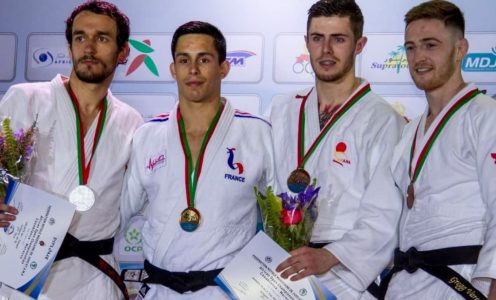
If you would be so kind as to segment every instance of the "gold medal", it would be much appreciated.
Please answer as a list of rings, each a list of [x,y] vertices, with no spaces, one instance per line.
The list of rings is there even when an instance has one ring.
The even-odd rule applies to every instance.
[[[180,225],[183,230],[188,232],[192,232],[196,230],[200,224],[201,218],[201,216],[198,210],[194,208],[190,207],[188,207],[181,212],[180,219]]]
[[[287,185],[290,191],[294,193],[298,193],[304,191],[309,184],[310,184],[311,178],[308,172],[302,168],[297,168],[291,172],[287,180]]]
[[[413,183],[410,183],[410,184],[407,189],[407,205],[408,209],[411,209],[413,207],[414,199],[414,190]]]

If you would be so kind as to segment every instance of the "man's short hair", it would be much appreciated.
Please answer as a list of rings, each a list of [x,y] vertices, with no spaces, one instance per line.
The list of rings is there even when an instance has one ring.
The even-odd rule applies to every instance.
[[[433,19],[442,21],[446,27],[450,27],[455,29],[461,33],[462,37],[464,36],[465,28],[465,22],[463,14],[461,10],[454,4],[448,1],[440,0],[434,0],[432,1],[424,2],[412,8],[406,13],[405,18],[406,27],[412,22],[417,20],[424,19]]]
[[[72,46],[72,31],[74,20],[77,16],[79,14],[84,11],[88,11],[96,14],[105,15],[115,20],[117,29],[117,45],[120,51],[124,47],[125,43],[129,41],[130,31],[129,18],[113,4],[105,1],[91,0],[78,6],[74,9],[69,17],[66,21],[66,28],[65,35],[68,43]]]
[[[330,17],[334,16],[343,17],[349,17],[351,28],[354,34],[355,41],[362,37],[363,34],[364,18],[360,8],[354,0],[320,0],[312,5],[308,12],[307,27],[307,33],[308,33],[312,19],[318,17]]]
[[[187,34],[205,34],[212,37],[214,40],[214,47],[218,53],[219,59],[219,64],[225,61],[226,57],[226,41],[224,36],[218,28],[211,24],[206,22],[198,21],[191,21],[182,25],[176,29],[173,36],[171,46],[171,51],[174,62],[175,60],[175,55],[176,51],[177,43],[180,37]]]

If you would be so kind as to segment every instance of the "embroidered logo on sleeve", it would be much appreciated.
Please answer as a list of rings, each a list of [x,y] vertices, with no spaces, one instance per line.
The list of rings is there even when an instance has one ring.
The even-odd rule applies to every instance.
[[[335,150],[333,154],[333,159],[332,161],[342,166],[344,166],[344,164],[351,164],[351,162],[348,158],[345,153],[347,149],[347,145],[343,142],[338,142],[340,143],[337,143]]]
[[[236,148],[227,148],[228,159],[227,160],[227,164],[231,170],[236,171],[237,175],[230,174],[226,173],[224,177],[225,177],[225,179],[242,182],[246,181],[245,180],[245,178],[239,175],[243,174],[244,170],[244,167],[242,163],[234,161],[235,152]]]
[[[152,156],[147,159],[145,167],[147,174],[151,174],[155,172],[166,165],[166,154],[163,152],[160,153]]]
[[[496,153],[491,153],[491,157],[494,161],[495,165],[496,163]]]

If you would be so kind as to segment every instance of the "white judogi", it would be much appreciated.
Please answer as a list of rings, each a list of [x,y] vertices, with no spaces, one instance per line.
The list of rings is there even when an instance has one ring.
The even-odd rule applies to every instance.
[[[414,246],[420,251],[467,245],[484,245],[480,253],[477,265],[450,266],[474,284],[474,286],[487,295],[490,281],[482,277],[496,278],[496,186],[493,181],[496,176],[496,131],[494,127],[496,123],[496,102],[488,96],[481,94],[459,109],[448,122],[433,145],[418,178],[414,184],[415,200],[412,209],[408,209],[405,204],[400,222],[400,250],[405,251]],[[394,179],[405,196],[410,181],[408,171],[410,151],[414,134],[419,124],[414,160],[415,162],[424,144],[444,114],[462,96],[475,87],[470,84],[457,94],[436,118],[425,133],[425,122],[428,110],[421,116],[406,126],[401,140],[395,150],[392,165]],[[463,299],[443,282],[420,269],[410,275],[406,270],[395,274],[389,285],[386,299]]]
[[[357,298],[388,264],[392,257],[393,250],[396,246],[397,223],[401,209],[401,200],[390,174],[389,164],[393,149],[399,137],[403,124],[403,120],[388,103],[370,91],[344,115],[333,127],[306,163],[305,168],[321,188],[318,199],[319,215],[313,231],[312,242],[333,242],[326,246],[341,262],[327,273],[319,277],[339,299],[350,299]],[[286,180],[291,171],[297,167],[297,144],[299,111],[302,97],[310,93],[305,106],[305,152],[321,132],[319,122],[317,92],[314,88],[305,90],[280,101],[273,101],[270,111],[270,118],[273,128],[277,173],[281,186],[287,189]],[[369,83],[363,82],[354,92],[360,90]]]
[[[12,126],[13,130],[29,127],[36,118],[39,132],[36,142],[32,173],[28,179],[28,184],[65,198],[79,184],[76,133],[76,115],[68,93],[63,83],[63,78],[59,75],[49,82],[13,85],[7,92],[0,103],[0,117],[8,116],[12,118]],[[69,230],[72,235],[83,241],[92,241],[106,239],[113,237],[119,225],[118,204],[126,165],[130,156],[132,135],[143,122],[141,117],[134,109],[116,99],[109,90],[107,95],[108,109],[103,132],[91,163],[91,171],[87,185],[94,191],[96,198],[94,206],[86,212],[76,212]],[[78,258],[68,258],[54,264],[43,289],[42,293],[52,299],[122,299],[121,293],[111,279],[93,266]],[[85,151],[88,163],[91,154],[98,117],[95,119],[85,136]],[[105,259],[116,268],[116,261],[110,255]]]
[[[144,257],[151,263],[160,268],[175,272],[207,271],[224,267],[245,244],[255,235],[257,220],[257,205],[253,187],[256,186],[264,192],[267,185],[275,185],[273,149],[269,123],[257,117],[236,111],[226,99],[224,109],[216,127],[206,147],[202,169],[196,188],[195,206],[203,217],[200,226],[193,232],[182,231],[179,222],[180,213],[187,207],[185,180],[185,157],[181,144],[178,126],[177,113],[178,106],[168,115],[146,124],[136,132],[133,142],[133,149],[122,195],[121,212],[123,225],[146,203],[149,203],[144,213],[145,221],[142,232]],[[229,299],[219,288],[210,286],[193,293],[180,294],[164,286],[157,284],[151,284],[151,288],[146,295],[146,299]],[[233,162],[241,164],[243,168],[232,169],[228,162],[229,155],[228,149],[235,149]]]

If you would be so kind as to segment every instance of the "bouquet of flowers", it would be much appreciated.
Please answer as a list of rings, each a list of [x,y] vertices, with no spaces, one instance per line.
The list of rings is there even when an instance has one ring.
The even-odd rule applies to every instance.
[[[35,132],[37,128],[36,125],[36,121],[26,130],[22,129],[22,128],[14,132],[10,124],[10,118],[4,118],[1,124],[0,131],[0,197],[5,197],[7,189],[8,179],[9,177],[21,180],[27,169],[27,164],[33,153]]]
[[[255,186],[255,192],[261,211],[264,230],[266,234],[287,251],[290,251],[308,244],[310,240],[313,227],[318,215],[316,201],[320,187],[316,187],[315,179],[305,190],[297,194],[290,195],[286,193],[275,195],[271,187],[267,188],[265,196],[258,191]]]

